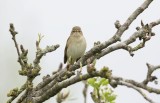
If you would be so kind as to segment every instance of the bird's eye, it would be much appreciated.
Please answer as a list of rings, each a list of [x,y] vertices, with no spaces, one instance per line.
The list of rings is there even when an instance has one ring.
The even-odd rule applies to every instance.
[[[81,30],[74,30],[71,32],[81,32]]]

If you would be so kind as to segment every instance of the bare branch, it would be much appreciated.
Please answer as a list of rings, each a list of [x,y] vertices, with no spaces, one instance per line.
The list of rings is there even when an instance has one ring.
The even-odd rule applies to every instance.
[[[158,78],[156,76],[152,76],[152,74],[156,69],[160,69],[160,65],[154,66],[148,63],[146,64],[148,68],[148,70],[147,75],[145,80],[142,82],[146,85],[149,83],[147,82],[151,82],[155,80],[156,79]]]
[[[83,93],[84,99],[84,103],[87,103],[87,95],[88,85],[86,81],[83,81],[84,85]]]
[[[145,32],[147,31],[143,28],[142,28],[133,34],[126,40],[115,45],[111,46],[110,46],[107,48],[101,51],[101,53],[100,53],[96,56],[94,57],[99,59],[100,59],[100,58],[109,53],[116,50],[120,49],[124,49],[130,52],[136,51],[142,48],[143,47],[145,46],[141,46],[141,42],[139,46],[138,44],[137,47],[133,48],[129,46],[128,45],[136,41],[137,38],[142,37],[147,35],[145,34],[149,31]],[[150,26],[152,23],[154,22],[150,23]],[[157,25],[160,24],[159,22]],[[150,33],[152,33],[151,30]]]
[[[21,66],[21,70],[19,70],[19,74],[23,76],[27,76],[27,80],[25,84],[19,89],[18,88],[15,92],[15,89],[11,90],[8,94],[8,96],[11,96],[12,98],[8,100],[8,103],[11,103],[14,99],[18,97],[18,95],[24,91],[25,89],[26,91],[25,96],[21,96],[24,97],[32,95],[30,94],[29,94],[33,87],[33,83],[32,82],[34,78],[38,75],[39,75],[39,70],[40,72],[41,68],[39,65],[40,60],[42,56],[46,55],[48,53],[56,50],[59,46],[60,45],[56,45],[48,46],[44,49],[42,50],[39,46],[40,42],[42,38],[39,35],[39,39],[36,44],[37,48],[37,53],[36,57],[34,61],[34,67],[30,64],[27,63],[28,59],[27,58],[28,50],[25,50],[23,46],[24,45],[20,45],[20,51],[18,45],[18,44],[16,40],[16,34],[18,34],[18,32],[16,32],[13,24],[11,22],[10,27],[10,29],[9,30],[12,36],[12,38],[14,42],[18,55],[18,62],[19,62]],[[18,101],[23,101],[22,97],[21,99],[20,97],[21,100]],[[21,49],[21,54],[20,52]]]
[[[151,103],[155,103],[153,100],[146,96],[146,94],[139,88],[129,83],[124,82],[122,81],[118,81],[118,83],[117,84],[126,86],[135,90],[141,94],[147,101]]]
[[[146,85],[142,82],[138,82],[134,80],[129,79],[125,79],[121,77],[114,76],[110,77],[113,79],[111,80],[119,81],[123,81],[127,83],[129,83],[135,86],[143,89],[149,92],[149,93],[153,93],[160,94],[160,90]]]
[[[155,26],[160,24],[160,19],[158,19],[158,20],[151,23],[150,22],[150,26],[151,28]]]
[[[20,57],[20,53],[17,41],[16,40],[16,36],[15,38],[16,34],[18,34],[17,30],[16,32],[13,24],[14,23],[10,23],[10,29],[9,30],[12,36],[12,40],[13,40],[17,51],[18,57],[18,61],[22,67],[23,63]]]
[[[34,63],[36,66],[39,62],[40,64],[40,59],[41,59],[43,55],[44,57],[47,53],[55,51],[59,46],[58,44],[56,45],[48,46],[44,49],[43,50],[39,49],[36,54],[36,58],[35,58]]]

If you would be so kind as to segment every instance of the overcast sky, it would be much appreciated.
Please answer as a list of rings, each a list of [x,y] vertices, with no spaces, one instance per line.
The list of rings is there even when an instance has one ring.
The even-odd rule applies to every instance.
[[[41,76],[37,77],[34,81],[35,85],[42,80],[41,79],[44,75],[49,74],[58,68],[59,63],[63,61],[63,57],[65,44],[73,26],[80,26],[87,41],[87,51],[92,48],[95,41],[105,41],[112,37],[116,31],[114,25],[114,21],[119,20],[122,24],[128,17],[138,6],[142,4],[144,0],[0,0],[0,63],[1,67],[0,78],[0,102],[5,103],[8,99],[6,96],[7,92],[13,88],[18,87],[24,83],[27,77],[22,77],[18,74],[18,70],[20,70],[20,66],[17,62],[17,54],[10,34],[8,30],[9,28],[9,23],[14,23],[16,29],[19,33],[17,36],[17,40],[19,44],[23,44],[25,48],[29,50],[28,58],[31,63],[35,56],[35,42],[37,38],[38,32],[45,36],[40,44],[43,49],[46,45],[60,44],[60,48],[59,48],[54,52],[46,55],[41,61],[41,65],[43,69],[41,71]],[[146,45],[144,48],[136,52],[134,57],[131,57],[128,52],[121,50],[116,51],[108,55],[97,61],[96,67],[99,68],[106,66],[110,67],[113,71],[113,75],[121,76],[125,78],[134,79],[138,81],[142,81],[145,77],[147,71],[146,62],[156,65],[160,64],[159,60],[160,56],[160,44],[160,26],[156,26],[153,30],[156,34]],[[130,36],[136,31],[135,28],[140,25],[140,21],[142,20],[147,23],[154,21],[160,18],[159,10],[160,10],[160,0],[154,0],[151,4],[132,24],[122,37],[122,41],[126,39]],[[134,90],[126,87],[117,86],[119,87],[113,90],[117,96],[116,103],[148,103],[141,95]],[[68,100],[64,103],[83,103],[83,97],[81,91],[83,87],[83,83],[78,83],[75,85],[68,88],[72,88],[71,92],[70,99],[76,99],[72,101]],[[148,96],[158,103],[160,100],[160,96],[152,94]],[[44,103],[52,103],[56,100],[52,98]],[[88,103],[93,103],[88,92]],[[153,73],[159,77],[158,73]],[[90,92],[92,89],[90,87]],[[85,71],[85,67],[83,70]]]

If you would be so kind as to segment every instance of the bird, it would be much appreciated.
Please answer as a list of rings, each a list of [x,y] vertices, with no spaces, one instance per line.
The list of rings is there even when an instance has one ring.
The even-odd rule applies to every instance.
[[[64,64],[67,62],[72,65],[77,61],[84,55],[86,48],[87,45],[85,37],[83,35],[81,28],[78,26],[74,26],[72,29],[72,30],[69,37],[68,37],[64,52]]]

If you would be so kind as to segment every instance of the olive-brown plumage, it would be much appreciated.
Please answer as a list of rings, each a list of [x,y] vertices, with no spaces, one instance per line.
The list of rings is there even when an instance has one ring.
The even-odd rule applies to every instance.
[[[86,41],[84,37],[80,27],[78,26],[74,26],[76,27],[73,27],[70,35],[68,39],[67,40],[66,46],[64,52],[64,63],[66,63],[70,58],[70,63],[73,64],[74,64],[74,62],[78,60],[78,59],[84,55],[86,48]]]

